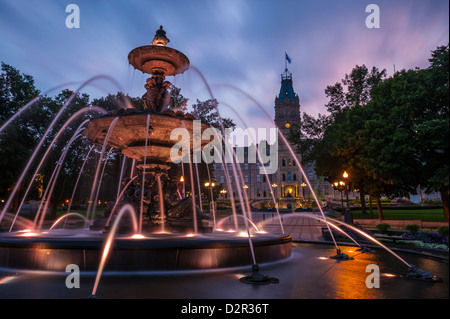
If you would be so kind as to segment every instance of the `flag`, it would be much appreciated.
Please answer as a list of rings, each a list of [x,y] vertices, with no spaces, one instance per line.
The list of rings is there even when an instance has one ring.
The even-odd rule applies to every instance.
[[[291,58],[286,54],[288,53],[285,53],[285,57],[286,59],[290,64],[292,62]]]

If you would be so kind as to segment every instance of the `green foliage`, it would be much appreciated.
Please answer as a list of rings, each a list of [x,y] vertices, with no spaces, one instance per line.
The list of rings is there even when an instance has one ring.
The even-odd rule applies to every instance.
[[[171,109],[175,109],[183,111],[186,111],[188,99],[186,98],[180,93],[181,89],[177,87],[173,86],[172,87],[170,93],[170,107]]]
[[[449,236],[449,226],[442,226],[438,228],[437,232],[442,235],[445,236]]]
[[[449,45],[439,47],[432,53],[428,69],[402,70],[385,80],[386,73],[375,68],[370,71],[364,66],[357,66],[340,82],[326,88],[325,93],[329,100],[326,106],[330,114],[327,116],[321,115],[316,119],[303,115],[301,128],[292,128],[290,140],[295,144],[307,163],[315,163],[316,175],[327,176],[329,183],[339,181],[344,170],[349,173],[352,187],[377,199],[383,196],[403,196],[416,192],[418,185],[427,192],[436,191],[441,192],[444,209],[444,215],[448,221],[449,191],[449,87]],[[381,214],[381,207],[377,200],[377,205]]]
[[[218,103],[216,99],[209,99],[203,102],[197,99],[196,103],[192,105],[193,110],[192,114],[195,118],[199,119],[204,123],[208,124],[216,128],[221,129],[221,123],[225,129],[229,128],[233,130],[236,126],[232,119],[228,118],[220,118],[218,110]]]
[[[391,226],[389,224],[385,223],[381,223],[377,225],[376,226],[376,227],[379,231],[381,234],[387,234],[387,233]]]
[[[407,230],[414,234],[418,232],[419,230],[419,226],[415,224],[409,224],[411,225],[406,225],[405,228]]]

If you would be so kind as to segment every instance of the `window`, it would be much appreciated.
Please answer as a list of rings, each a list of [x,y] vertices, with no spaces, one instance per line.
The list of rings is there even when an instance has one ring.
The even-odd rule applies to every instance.
[[[232,169],[232,164],[228,164],[228,170],[231,171]]]
[[[244,170],[248,170],[248,163],[245,163],[244,166]]]
[[[214,162],[213,166],[214,172],[216,169],[216,164]]]
[[[293,174],[293,180],[296,181],[297,179],[297,175],[295,174]]]
[[[286,181],[286,175],[284,174],[282,174],[282,181]]]
[[[249,180],[248,175],[245,175],[244,177],[245,183],[249,183]]]
[[[223,185],[224,181],[224,175],[221,175],[220,178],[220,183],[222,183]]]
[[[260,176],[261,178],[260,174],[257,174],[257,182],[260,182],[261,180],[261,179]]]
[[[290,181],[292,180],[292,172],[288,172],[287,175],[288,173],[287,178],[287,180]]]
[[[283,167],[286,166],[285,159],[282,159],[282,165]]]

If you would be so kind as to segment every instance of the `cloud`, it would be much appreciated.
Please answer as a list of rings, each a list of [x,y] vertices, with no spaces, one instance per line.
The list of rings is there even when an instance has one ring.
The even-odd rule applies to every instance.
[[[102,0],[96,1],[77,0],[81,14],[81,28],[76,30],[65,28],[65,7],[70,1],[21,1],[5,0],[0,2],[0,59],[24,72],[32,75],[42,91],[66,82],[77,81],[82,82],[99,74],[108,74],[120,83],[125,92],[133,96],[142,96],[145,76],[128,65],[127,56],[132,49],[150,43],[156,29],[163,24],[171,41],[168,45],[185,53],[211,85],[224,84],[235,86],[253,96],[269,114],[273,114],[274,99],[280,88],[280,76],[284,68],[284,51],[294,60],[288,66],[293,75],[294,89],[300,98],[302,111],[315,115],[325,112],[325,87],[339,81],[358,63],[385,69],[392,75],[394,63],[397,70],[427,66],[431,50],[448,43],[448,2],[431,0],[397,1],[377,0],[381,14],[381,29],[369,29],[365,27],[366,3],[352,0],[311,2],[280,0],[210,0],[184,1],[180,0],[115,2]],[[254,125],[270,124],[251,100],[231,90],[215,90],[217,98],[236,107]],[[191,70],[184,74],[171,79],[193,103],[197,99],[204,100],[210,97],[206,85],[195,71]],[[91,95],[104,95],[107,90],[114,94],[118,88],[103,82],[104,90],[91,87],[86,88]]]

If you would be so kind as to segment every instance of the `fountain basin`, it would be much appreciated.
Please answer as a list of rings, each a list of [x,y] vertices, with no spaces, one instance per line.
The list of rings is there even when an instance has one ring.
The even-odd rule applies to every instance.
[[[136,239],[128,237],[119,237],[114,240],[113,247],[104,271],[136,271],[208,269],[252,265],[252,260],[248,237],[232,237],[228,234],[215,233],[188,237],[183,234],[152,234],[147,237]],[[104,236],[99,232],[97,237],[63,236],[59,235],[54,237],[50,236],[22,237],[7,235],[0,237],[0,267],[17,270],[65,271],[68,264],[77,264],[81,271],[97,271],[104,244]],[[254,234],[252,238],[256,260],[260,263],[270,262],[285,259],[291,257],[292,243],[291,237],[285,234],[280,235]]]

